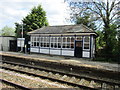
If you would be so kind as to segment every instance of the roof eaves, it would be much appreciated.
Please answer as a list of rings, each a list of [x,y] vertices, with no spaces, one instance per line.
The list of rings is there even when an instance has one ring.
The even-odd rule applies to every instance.
[[[93,30],[90,28],[89,28],[86,26],[82,24],[80,24],[88,30],[94,32],[94,30]]]

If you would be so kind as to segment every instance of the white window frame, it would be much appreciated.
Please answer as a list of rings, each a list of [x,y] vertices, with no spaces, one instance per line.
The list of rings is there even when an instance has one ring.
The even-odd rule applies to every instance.
[[[87,36],[89,38],[88,45],[89,43],[89,49],[85,49],[85,42],[86,44],[85,39],[86,36],[84,36],[83,37],[83,50],[90,50],[90,36]]]

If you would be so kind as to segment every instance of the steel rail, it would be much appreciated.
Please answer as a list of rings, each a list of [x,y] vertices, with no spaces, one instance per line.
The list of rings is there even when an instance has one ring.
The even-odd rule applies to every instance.
[[[57,79],[50,77],[45,76],[32,73],[20,70],[18,70],[6,67],[2,66],[0,66],[0,68],[2,68],[8,70],[17,72],[29,75],[32,76],[30,75],[37,77],[43,78],[44,79],[48,79],[55,82],[55,81],[65,84],[70,85],[76,87],[83,88],[81,89],[94,90],[98,90],[98,89],[90,87],[85,86],[75,83],[69,82],[62,80]]]
[[[98,82],[102,84],[102,83],[106,83],[110,85],[116,85],[120,86],[120,83],[107,81],[103,80],[96,79],[94,78],[81,76],[74,74],[70,74],[56,71],[52,70],[50,70],[38,67],[34,66],[27,65],[19,63],[16,63],[7,61],[3,61],[1,62],[6,63],[20,66],[27,67],[31,68],[45,71],[54,73],[58,73],[62,75],[67,75],[73,77],[79,78],[91,81],[92,80],[96,82]]]

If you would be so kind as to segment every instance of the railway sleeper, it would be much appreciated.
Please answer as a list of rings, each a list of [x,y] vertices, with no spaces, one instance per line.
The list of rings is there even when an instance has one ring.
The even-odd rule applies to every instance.
[[[78,80],[79,81],[78,84],[80,84],[80,85],[84,85],[84,86],[90,86],[90,87],[94,87],[94,88],[103,88],[104,89],[104,88],[111,88],[113,86],[113,88],[115,88],[116,89],[117,88],[117,89],[120,88],[120,86],[117,85],[110,85],[110,84],[108,84],[106,85],[106,83],[100,83],[100,82],[97,82],[95,81],[95,83],[93,83],[94,80],[93,81],[90,81],[90,80],[86,80],[83,78],[80,79],[80,81]],[[76,82],[77,83],[76,81],[77,81],[77,79],[75,77],[72,77],[71,78],[70,77],[68,78],[68,76],[67,75],[62,76],[60,79],[58,76],[61,76],[61,75],[58,74],[58,73],[54,74],[52,72],[45,72],[45,71],[42,71],[42,74],[43,76],[48,76],[53,78],[53,76],[57,75],[58,78],[61,80],[63,80],[63,81],[68,81],[68,82]],[[30,69],[31,73],[34,73],[32,71],[34,71],[35,69]],[[20,67],[19,70],[22,70],[23,69],[23,67]],[[10,64],[7,65],[10,66]],[[37,70],[38,71],[41,72],[41,71]],[[100,86],[100,84],[102,85]],[[29,68],[28,69],[29,70]],[[93,85],[93,84],[95,84]],[[112,86],[110,87],[110,86]],[[15,66],[15,65],[14,66]],[[24,68],[25,69],[25,68]]]

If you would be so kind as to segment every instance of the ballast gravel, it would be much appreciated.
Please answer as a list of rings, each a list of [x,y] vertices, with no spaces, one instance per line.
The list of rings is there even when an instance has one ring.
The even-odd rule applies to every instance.
[[[0,90],[10,88],[16,88],[14,87],[9,85],[2,82],[0,85]]]
[[[51,72],[42,71],[34,69],[30,68],[32,69],[25,67],[19,66],[7,64],[2,64],[2,66],[6,66],[11,68],[19,70],[23,70],[27,72],[31,72],[32,73],[41,75],[50,77],[62,80],[72,82],[77,83],[81,85],[89,86],[94,88],[95,87],[97,88],[102,86],[100,85],[102,84],[98,83],[92,81],[88,81],[84,79],[80,79],[75,77],[70,77],[66,75],[63,76],[58,73],[55,74]],[[56,88],[74,88],[65,84],[65,86],[63,87],[64,86],[60,86],[62,84],[59,84],[59,86],[56,86],[54,87]],[[113,87],[108,85],[107,87],[111,88],[112,90]],[[40,87],[43,88],[49,88],[45,86],[46,87]],[[53,87],[51,87],[53,88],[55,88]]]
[[[47,80],[42,79],[38,77],[30,76],[24,74],[20,74],[12,71],[1,69],[0,68],[0,72],[2,72],[2,78],[11,82],[19,84],[30,88],[74,88],[72,86],[64,85],[61,84],[57,82],[53,82],[49,80],[45,79]]]

